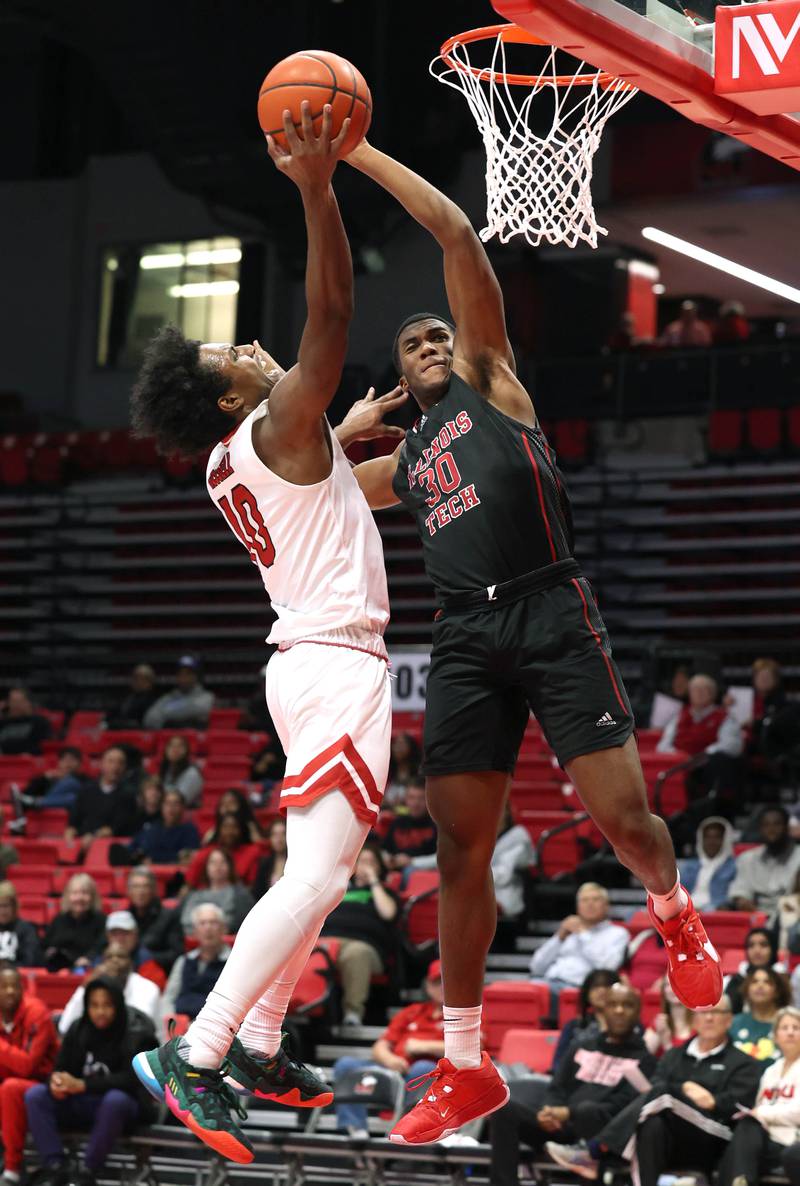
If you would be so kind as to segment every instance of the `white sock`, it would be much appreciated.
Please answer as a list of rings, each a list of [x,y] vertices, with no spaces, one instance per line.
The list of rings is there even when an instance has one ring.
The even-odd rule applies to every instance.
[[[665,895],[657,895],[648,890],[655,914],[660,920],[666,921],[678,915],[688,903],[688,895],[681,885],[679,877],[674,887]]]
[[[445,1057],[458,1068],[477,1068],[481,1062],[481,1035],[480,1031],[482,1006],[459,1008],[443,1005],[443,1014]]]
[[[276,1054],[280,1046],[284,1019],[296,984],[317,941],[316,933],[298,952],[294,959],[280,973],[274,982],[248,1012],[239,1031],[238,1037],[250,1053],[263,1057],[270,1058]]]
[[[281,973],[318,934],[327,915],[340,901],[370,826],[357,818],[344,794],[333,790],[306,807],[290,807],[287,813],[287,861],[283,875],[250,911],[239,929],[234,946],[210,996],[185,1036],[190,1050],[189,1061],[200,1067],[218,1068],[248,1012],[274,983]]]

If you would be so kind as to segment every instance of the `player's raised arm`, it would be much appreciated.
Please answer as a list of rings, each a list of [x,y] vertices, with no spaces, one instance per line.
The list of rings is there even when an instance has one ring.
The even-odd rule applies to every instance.
[[[376,181],[402,204],[411,216],[433,235],[443,250],[446,288],[450,306],[457,328],[455,355],[471,362],[492,353],[513,369],[513,356],[507,336],[502,294],[496,276],[483,246],[465,213],[451,200],[415,172],[363,141],[347,158],[348,163]]]
[[[297,442],[320,433],[320,422],[338,386],[346,353],[349,325],[353,310],[353,273],[350,249],[331,182],[337,162],[337,152],[349,129],[349,120],[345,121],[337,138],[331,139],[331,107],[325,108],[320,136],[314,134],[309,103],[302,108],[302,136],[297,133],[287,112],[283,120],[288,153],[268,136],[268,149],[277,168],[295,182],[302,196],[308,237],[306,279],[307,316],[295,366],[276,385],[270,396],[270,430]]]

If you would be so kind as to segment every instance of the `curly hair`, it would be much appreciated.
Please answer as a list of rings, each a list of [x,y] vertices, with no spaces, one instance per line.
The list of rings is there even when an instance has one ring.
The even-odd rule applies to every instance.
[[[218,369],[200,362],[199,341],[187,339],[176,326],[166,325],[149,343],[145,350],[142,364],[131,394],[131,423],[135,437],[154,436],[160,453],[192,457],[216,444],[231,428],[231,419],[218,408],[217,400],[230,389],[230,384]]]

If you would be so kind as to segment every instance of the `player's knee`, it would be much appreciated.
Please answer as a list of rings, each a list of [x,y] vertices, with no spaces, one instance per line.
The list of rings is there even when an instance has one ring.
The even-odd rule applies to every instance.
[[[606,837],[615,849],[627,853],[636,852],[645,847],[649,847],[653,825],[653,819],[648,809],[637,812],[624,812],[610,820],[605,829]]]
[[[485,876],[490,866],[494,845],[487,843],[485,835],[458,833],[445,833],[439,832],[437,848],[437,863],[441,879],[450,879],[458,876],[479,879]]]

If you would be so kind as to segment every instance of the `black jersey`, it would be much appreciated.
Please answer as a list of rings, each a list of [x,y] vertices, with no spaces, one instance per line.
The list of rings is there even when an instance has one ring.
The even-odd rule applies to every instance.
[[[393,483],[394,492],[414,514],[423,544],[426,571],[441,597],[498,584],[572,557],[573,539],[569,504],[553,455],[541,430],[527,427],[497,409],[453,372],[448,389],[442,399],[407,432]]]

